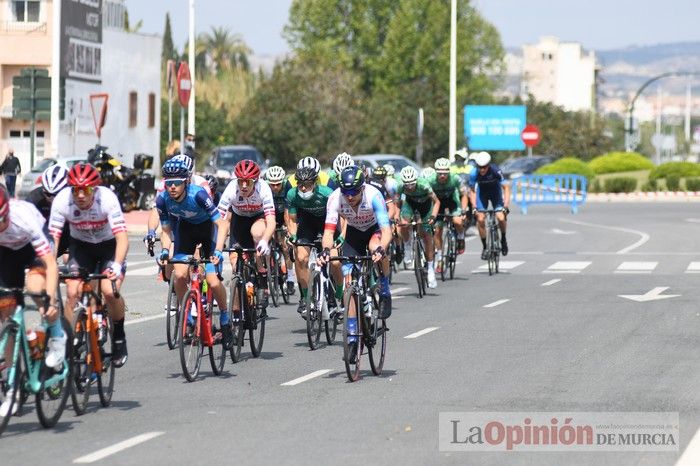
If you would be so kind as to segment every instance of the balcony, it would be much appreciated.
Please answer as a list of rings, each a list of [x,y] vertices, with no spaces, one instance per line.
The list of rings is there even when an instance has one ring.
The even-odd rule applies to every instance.
[[[18,35],[29,34],[46,34],[47,30],[47,22],[30,22],[8,21],[0,21],[0,34],[14,34]]]
[[[3,107],[0,107],[0,118],[5,119],[12,119],[13,117],[13,111],[12,106],[7,106]]]

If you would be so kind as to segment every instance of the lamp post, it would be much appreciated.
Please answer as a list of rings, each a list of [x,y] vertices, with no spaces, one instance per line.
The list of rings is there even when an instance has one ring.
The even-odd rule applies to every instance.
[[[189,38],[188,63],[191,75],[191,94],[188,106],[188,133],[195,135],[195,84],[196,80],[195,59],[195,0],[189,0]],[[180,143],[184,145],[184,141]]]
[[[454,162],[455,158],[456,144],[456,64],[457,44],[456,40],[457,34],[457,0],[451,0],[451,27],[450,50],[450,85],[449,100],[449,141],[448,152],[450,161]]]

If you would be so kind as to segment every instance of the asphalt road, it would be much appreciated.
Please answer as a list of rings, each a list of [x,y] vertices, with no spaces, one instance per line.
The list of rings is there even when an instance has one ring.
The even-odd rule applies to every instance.
[[[233,366],[228,360],[222,377],[213,376],[205,358],[200,380],[190,384],[182,377],[178,352],[167,350],[163,316],[164,284],[154,280],[154,268],[136,237],[131,244],[129,271],[124,289],[129,309],[127,332],[130,356],[127,366],[118,370],[112,407],[102,409],[94,392],[88,412],[77,418],[69,408],[54,430],[40,428],[31,402],[20,417],[14,417],[0,440],[1,464],[66,464],[97,459],[104,464],[323,464],[356,461],[366,464],[523,464],[674,465],[687,448],[685,460],[697,458],[700,439],[688,446],[700,425],[700,361],[694,356],[700,342],[698,298],[700,251],[697,236],[700,219],[697,204],[588,204],[574,217],[562,207],[532,207],[528,215],[511,214],[509,236],[511,253],[502,260],[502,273],[489,277],[480,267],[478,238],[470,240],[457,268],[457,279],[443,283],[422,300],[417,299],[412,273],[398,273],[393,284],[395,299],[384,375],[372,376],[365,357],[362,380],[349,384],[345,375],[340,344],[309,351],[304,326],[293,304],[270,310],[262,357],[253,359],[244,347],[244,360]],[[438,449],[440,412],[679,412],[680,424],[677,452],[449,452]],[[642,295],[655,289],[653,293],[678,296],[639,302],[618,295]],[[282,385],[311,373],[316,376],[292,385]],[[405,338],[420,331],[427,331],[416,338]]]

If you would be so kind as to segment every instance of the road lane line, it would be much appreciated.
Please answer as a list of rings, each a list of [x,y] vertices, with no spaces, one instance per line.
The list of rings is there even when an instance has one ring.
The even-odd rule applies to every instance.
[[[639,235],[640,239],[636,242],[616,252],[616,254],[625,254],[641,246],[650,240],[650,235],[642,231],[625,228],[594,224],[561,218],[560,221],[567,223],[579,225],[599,228]]]
[[[506,272],[512,270],[525,263],[524,261],[499,261],[499,270]],[[476,269],[471,272],[472,274],[483,273],[488,273],[488,264],[483,264]]]
[[[587,261],[558,261],[551,265],[545,270],[541,273],[579,273],[590,265],[593,262]]]
[[[685,272],[686,273],[700,273],[700,262],[690,262]]]
[[[485,308],[492,308],[498,306],[507,302],[511,300],[509,299],[502,299],[500,300],[499,300],[483,306]]]
[[[700,464],[700,429],[698,429],[691,440],[683,453],[679,459],[675,464],[675,466],[694,466]]]
[[[404,339],[414,339],[431,332],[436,330],[440,328],[438,327],[429,327],[427,328],[422,330],[411,334],[404,337]]]
[[[407,297],[408,296],[401,295],[399,296],[392,296],[392,300],[403,299]]]
[[[92,463],[103,459],[114,454],[132,447],[160,436],[166,432],[151,432],[139,435],[102,449],[90,454],[78,458],[73,461],[73,463]]]
[[[655,269],[659,262],[651,262],[629,261],[625,261],[620,264],[614,272],[615,273],[651,273]]]
[[[281,384],[281,386],[294,386],[304,382],[323,375],[331,371],[327,369],[319,370],[309,374],[287,382]]]
[[[135,319],[131,320],[125,321],[124,325],[131,325],[150,321],[163,318],[165,317],[165,311],[163,311],[163,313],[156,315],[145,317]]]
[[[404,291],[410,290],[412,288],[406,287],[399,287],[401,288],[391,289],[391,292],[392,294],[397,293]]]
[[[557,283],[561,281],[561,279],[554,279],[550,280],[541,284],[541,286],[550,286]]]

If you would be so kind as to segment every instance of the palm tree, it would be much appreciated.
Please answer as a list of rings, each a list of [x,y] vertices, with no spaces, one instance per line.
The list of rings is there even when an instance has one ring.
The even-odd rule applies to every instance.
[[[229,29],[222,27],[212,27],[211,34],[202,34],[198,40],[202,41],[212,69],[216,72],[240,67],[242,69],[247,71],[249,67],[248,56],[251,51],[239,34],[232,34]]]

